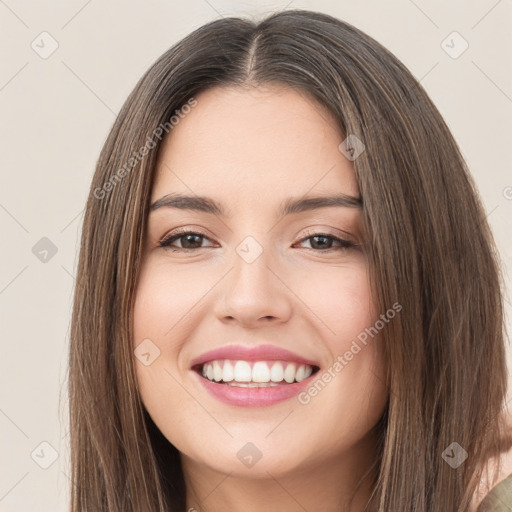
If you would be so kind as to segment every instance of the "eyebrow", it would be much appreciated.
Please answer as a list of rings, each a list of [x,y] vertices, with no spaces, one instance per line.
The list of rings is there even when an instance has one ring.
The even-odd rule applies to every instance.
[[[289,198],[282,202],[278,213],[279,217],[327,207],[333,207],[362,208],[362,198],[343,194],[339,194],[328,196],[317,196],[303,197],[298,199],[294,198]],[[225,208],[220,204],[211,198],[202,196],[190,196],[178,193],[170,193],[157,200],[151,205],[150,210],[153,211],[162,208],[174,208],[188,210],[199,211],[228,218],[229,215]]]

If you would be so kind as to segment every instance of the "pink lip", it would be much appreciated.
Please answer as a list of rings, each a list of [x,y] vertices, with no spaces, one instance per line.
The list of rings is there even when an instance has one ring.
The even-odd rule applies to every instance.
[[[205,378],[198,372],[194,371],[195,376],[206,389],[217,399],[230,405],[239,406],[267,406],[296,396],[311,383],[316,374],[316,372],[306,379],[300,382],[269,387],[251,388],[232,386],[211,381]],[[278,360],[319,367],[317,362],[304,358],[290,351],[271,345],[262,345],[250,348],[238,345],[232,345],[208,351],[191,361],[191,368],[195,370],[199,366],[209,361],[221,359],[253,361],[269,361]]]
[[[307,387],[311,383],[313,378],[316,377],[316,372],[305,380],[291,384],[284,384],[273,387],[250,388],[231,386],[210,381],[195,372],[194,373],[204,387],[216,398],[221,401],[230,405],[245,407],[253,407],[268,406],[287,399],[294,397]]]
[[[262,345],[254,347],[246,347],[239,345],[232,345],[212,350],[205,353],[194,359],[191,363],[191,369],[195,366],[200,365],[213,360],[222,359],[254,361],[283,360],[300,364],[306,364],[312,366],[320,366],[317,362],[310,360],[304,358],[287,350],[271,345]]]

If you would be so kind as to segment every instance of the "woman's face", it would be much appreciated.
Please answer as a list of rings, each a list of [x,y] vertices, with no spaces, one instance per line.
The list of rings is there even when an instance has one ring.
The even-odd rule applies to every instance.
[[[326,462],[370,456],[368,434],[383,413],[387,395],[379,335],[367,335],[382,313],[372,302],[367,262],[362,247],[362,211],[349,200],[336,202],[305,201],[309,198],[360,197],[352,162],[338,149],[344,138],[322,106],[289,89],[272,87],[252,89],[212,88],[196,97],[197,105],[176,124],[161,147],[151,203],[160,202],[151,211],[145,239],[145,252],[136,294],[133,344],[138,382],[145,407],[164,436],[181,451],[185,466],[255,477],[292,474]],[[284,208],[298,200],[296,207]]]

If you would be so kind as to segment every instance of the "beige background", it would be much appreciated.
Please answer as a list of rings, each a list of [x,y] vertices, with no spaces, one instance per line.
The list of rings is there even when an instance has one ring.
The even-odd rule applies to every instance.
[[[220,16],[251,14],[258,16],[282,8],[306,8],[330,13],[362,29],[397,55],[423,84],[449,125],[467,160],[479,186],[509,277],[512,266],[512,176],[510,165],[512,114],[511,24],[512,4],[510,0],[454,0],[450,1],[402,0],[233,2],[220,0],[156,1],[125,1],[75,0],[44,2],[32,0],[0,0],[0,117],[0,164],[2,183],[0,194],[0,225],[2,232],[0,279],[0,306],[2,337],[0,416],[0,508],[3,512],[66,511],[68,506],[68,451],[67,402],[65,376],[71,302],[83,209],[96,159],[122,103],[147,67],[176,41],[204,23]],[[50,242],[38,242],[46,236],[58,252],[48,252],[45,263],[33,254]],[[456,30],[470,46],[458,58],[452,56],[462,48],[463,40],[452,35],[443,43]],[[55,44],[59,48],[43,59]]]

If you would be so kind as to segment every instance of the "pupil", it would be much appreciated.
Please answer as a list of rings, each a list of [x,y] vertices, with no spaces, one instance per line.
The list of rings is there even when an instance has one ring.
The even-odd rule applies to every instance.
[[[333,241],[324,236],[318,235],[316,236],[313,237],[314,241],[315,240],[314,244],[315,242],[316,244],[316,239],[320,239],[324,241],[324,243],[327,239],[329,241],[327,242],[329,246],[328,249],[330,246],[329,242],[331,242]]]
[[[185,241],[186,239],[185,248],[189,248],[191,247],[186,247],[189,245],[190,239],[197,238],[195,239],[200,239],[201,237],[197,235],[189,234],[190,235],[185,235]],[[192,240],[192,245],[194,245],[194,243]]]

